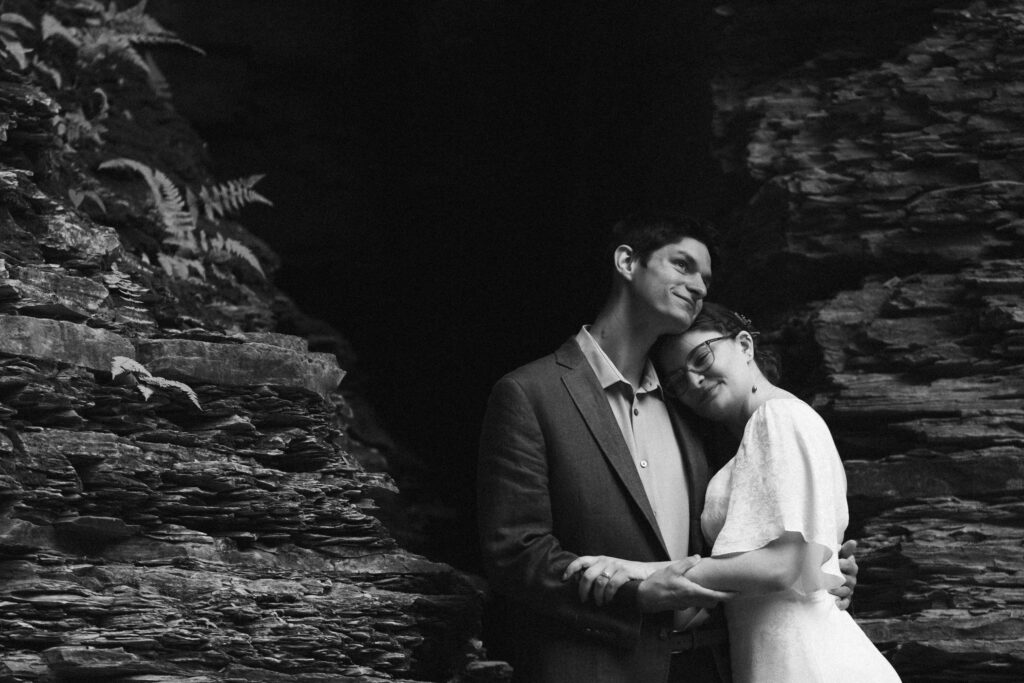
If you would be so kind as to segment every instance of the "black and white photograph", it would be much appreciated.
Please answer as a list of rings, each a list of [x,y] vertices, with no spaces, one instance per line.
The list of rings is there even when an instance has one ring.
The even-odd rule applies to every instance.
[[[651,0],[645,3],[518,0],[0,0],[0,683],[1020,683],[1024,668],[1024,0]]]

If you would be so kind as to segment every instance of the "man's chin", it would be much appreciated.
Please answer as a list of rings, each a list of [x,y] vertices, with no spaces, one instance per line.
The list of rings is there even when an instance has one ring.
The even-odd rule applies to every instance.
[[[673,328],[671,333],[676,334],[680,334],[687,331],[691,326],[697,315],[685,312],[673,316]]]

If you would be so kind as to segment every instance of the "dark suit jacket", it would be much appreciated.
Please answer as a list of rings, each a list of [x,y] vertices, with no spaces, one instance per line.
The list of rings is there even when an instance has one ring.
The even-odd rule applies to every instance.
[[[512,626],[520,652],[513,657],[518,679],[534,682],[602,681],[627,683],[667,680],[669,650],[658,634],[671,627],[671,612],[642,616],[636,605],[636,581],[621,588],[613,605],[599,608],[579,600],[573,583],[562,583],[562,571],[579,555],[606,555],[641,561],[668,561],[668,554],[632,458],[594,372],[573,338],[553,354],[513,371],[496,383],[489,400],[481,437],[478,498],[483,558],[493,589],[507,597],[513,607]],[[683,453],[690,500],[691,553],[705,550],[699,523],[709,472],[699,439],[670,406],[675,431]]]

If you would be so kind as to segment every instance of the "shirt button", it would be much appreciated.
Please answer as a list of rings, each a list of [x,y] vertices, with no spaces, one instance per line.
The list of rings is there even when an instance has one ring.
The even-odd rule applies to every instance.
[[[639,412],[638,408],[634,408],[633,413],[635,416],[639,414]]]
[[[643,468],[647,468],[648,466],[648,461],[645,460],[641,460],[640,462],[640,466]]]

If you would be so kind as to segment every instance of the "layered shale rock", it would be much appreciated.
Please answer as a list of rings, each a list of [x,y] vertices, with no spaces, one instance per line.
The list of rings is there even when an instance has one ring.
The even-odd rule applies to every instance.
[[[112,2],[23,2],[4,5],[5,50],[0,75],[0,323],[0,681],[284,681],[501,680],[507,667],[481,660],[478,640],[480,592],[474,579],[401,549],[379,519],[376,499],[396,492],[387,475],[365,471],[357,455],[371,449],[354,438],[351,426],[373,420],[357,408],[366,402],[340,385],[351,357],[340,335],[304,317],[263,275],[276,267],[272,253],[232,219],[170,217],[146,184],[210,185],[198,140],[148,79],[135,50],[148,42],[176,43],[145,21],[144,6],[120,12]],[[116,157],[150,168],[148,179],[105,172],[98,165]],[[13,43],[35,50],[36,65],[19,62]]]
[[[861,577],[854,612],[907,681],[1018,681],[1024,676],[1024,563],[1020,552],[1024,531],[1024,265],[1024,77],[1024,2],[991,2],[936,9],[925,35],[880,59],[850,50],[825,53],[737,93],[741,62],[729,62],[718,85],[720,129],[735,136],[722,139],[719,153],[756,188],[747,207],[732,219],[729,237],[734,253],[728,296],[784,326],[774,338],[791,357],[792,376],[830,424],[847,465],[854,536],[860,538]],[[846,12],[878,3],[854,3]]]

